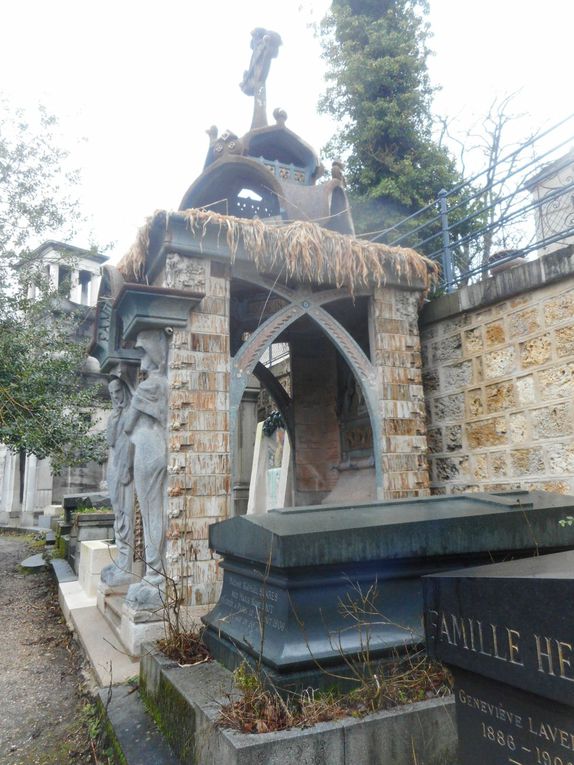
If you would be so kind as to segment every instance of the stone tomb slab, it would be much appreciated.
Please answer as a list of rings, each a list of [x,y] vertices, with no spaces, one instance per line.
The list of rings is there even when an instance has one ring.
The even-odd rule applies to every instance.
[[[459,760],[467,765],[482,763],[521,765],[574,765],[574,613],[570,605],[574,600],[574,550],[555,554],[433,575],[424,579],[425,622],[428,654],[451,667],[454,676],[459,738]]]
[[[423,641],[421,576],[510,556],[526,556],[574,545],[574,529],[562,529],[557,522],[570,512],[574,498],[540,492],[431,498],[328,507],[289,508],[258,515],[238,517],[210,526],[210,546],[223,557],[224,582],[219,604],[204,618],[207,627],[205,639],[216,658],[231,669],[245,657],[262,657],[266,670],[278,684],[294,685],[321,682],[324,669],[340,669],[349,657],[361,661],[368,641],[371,659],[388,659],[407,646],[418,645]],[[352,613],[363,598],[362,613]]]

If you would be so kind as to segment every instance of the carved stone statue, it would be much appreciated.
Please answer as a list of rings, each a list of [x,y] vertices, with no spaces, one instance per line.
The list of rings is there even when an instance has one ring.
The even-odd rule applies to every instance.
[[[251,47],[253,51],[248,71],[244,71],[244,76],[240,86],[245,95],[254,96],[254,111],[251,129],[267,126],[265,84],[270,68],[271,60],[277,56],[279,47],[282,43],[281,38],[277,33],[257,27],[252,33]]]
[[[144,540],[145,576],[141,582],[131,585],[126,596],[126,602],[132,607],[149,610],[160,608],[163,604],[164,565],[163,558],[167,518],[167,407],[168,401],[167,358],[168,346],[166,334],[161,330],[144,330],[137,335],[136,347],[144,350],[140,370],[148,376],[138,386],[133,397],[126,423],[125,429],[134,447],[134,482],[142,518]]]
[[[107,479],[111,502],[115,515],[115,538],[118,554],[115,562],[103,568],[100,580],[113,587],[132,583],[131,568],[133,557],[133,522],[134,500],[133,477],[133,446],[125,430],[131,398],[131,393],[126,383],[118,378],[114,378],[108,386],[112,403],[112,409],[107,426],[107,440],[109,448],[107,472]]]

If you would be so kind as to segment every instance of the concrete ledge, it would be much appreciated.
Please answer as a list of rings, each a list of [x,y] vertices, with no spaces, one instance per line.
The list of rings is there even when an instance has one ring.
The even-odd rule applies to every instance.
[[[420,322],[423,327],[434,322],[468,311],[499,302],[525,292],[531,291],[574,276],[574,246],[569,246],[490,277],[486,277],[481,281],[432,300],[425,305],[420,317]]]
[[[234,695],[231,673],[215,662],[181,668],[147,644],[141,663],[140,686],[145,702],[182,762],[197,762],[203,765],[239,765],[296,763],[300,765],[411,765],[416,762],[426,765],[453,765],[456,760],[457,739],[454,718],[454,702],[452,698],[418,703],[357,719],[352,718],[319,724],[310,728],[255,735],[223,730],[215,725],[221,704],[229,701],[229,694]]]

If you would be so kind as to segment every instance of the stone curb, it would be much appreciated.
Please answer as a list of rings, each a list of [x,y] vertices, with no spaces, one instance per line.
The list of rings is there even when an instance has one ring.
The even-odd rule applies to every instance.
[[[426,765],[455,765],[457,737],[454,719],[454,702],[452,698],[425,701],[358,719],[352,718],[322,723],[306,729],[293,729],[276,733],[244,734],[222,729],[215,725],[221,704],[228,701],[228,694],[232,692],[232,674],[216,662],[180,667],[157,652],[152,645],[147,645],[141,661],[140,686],[145,703],[182,762],[206,765],[283,765],[290,762],[299,765],[412,765],[414,756]]]

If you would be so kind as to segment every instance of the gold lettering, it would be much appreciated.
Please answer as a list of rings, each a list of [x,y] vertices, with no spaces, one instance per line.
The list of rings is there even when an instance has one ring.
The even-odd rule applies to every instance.
[[[460,621],[454,614],[451,614],[451,623],[452,627],[454,644],[457,645],[459,644],[461,638],[462,638],[462,642],[465,649],[469,649],[468,648],[465,625],[461,617]]]
[[[445,615],[444,616],[444,612],[441,617],[440,639],[442,639],[443,635],[446,636],[446,640],[447,640],[449,644],[453,644],[450,637],[450,633],[449,633]]]
[[[481,621],[477,620],[476,623],[478,625],[479,635],[480,649],[479,653],[486,656],[491,656],[491,653],[484,650],[484,643],[483,630]]]
[[[567,676],[565,668],[572,666],[570,660],[564,657],[563,652],[563,648],[569,651],[572,651],[572,645],[568,643],[556,640],[555,640],[557,648],[559,665],[560,673],[560,677],[569,681],[574,682],[574,677],[570,676]]]
[[[507,662],[507,658],[499,654],[498,647],[497,629],[497,625],[491,623],[490,625],[492,634],[494,658]]]
[[[534,635],[536,643],[537,656],[538,660],[538,671],[547,674],[554,676],[553,662],[550,638],[546,637],[542,638],[546,641],[546,651],[543,651],[541,645],[541,637],[537,635]],[[546,671],[543,666],[543,658],[547,661],[548,668]]]
[[[428,632],[436,638],[436,634],[438,623],[437,621],[438,617],[438,612],[434,610],[430,609],[425,612],[427,628]],[[435,616],[437,618],[431,618]]]
[[[520,639],[520,632],[517,630],[506,627],[507,635],[508,639],[509,657],[509,662],[516,665],[524,666],[523,662],[519,658],[519,647],[513,640],[513,638]]]
[[[471,651],[476,652],[475,638],[474,633],[474,620],[470,618],[469,617],[469,621],[471,645]]]

